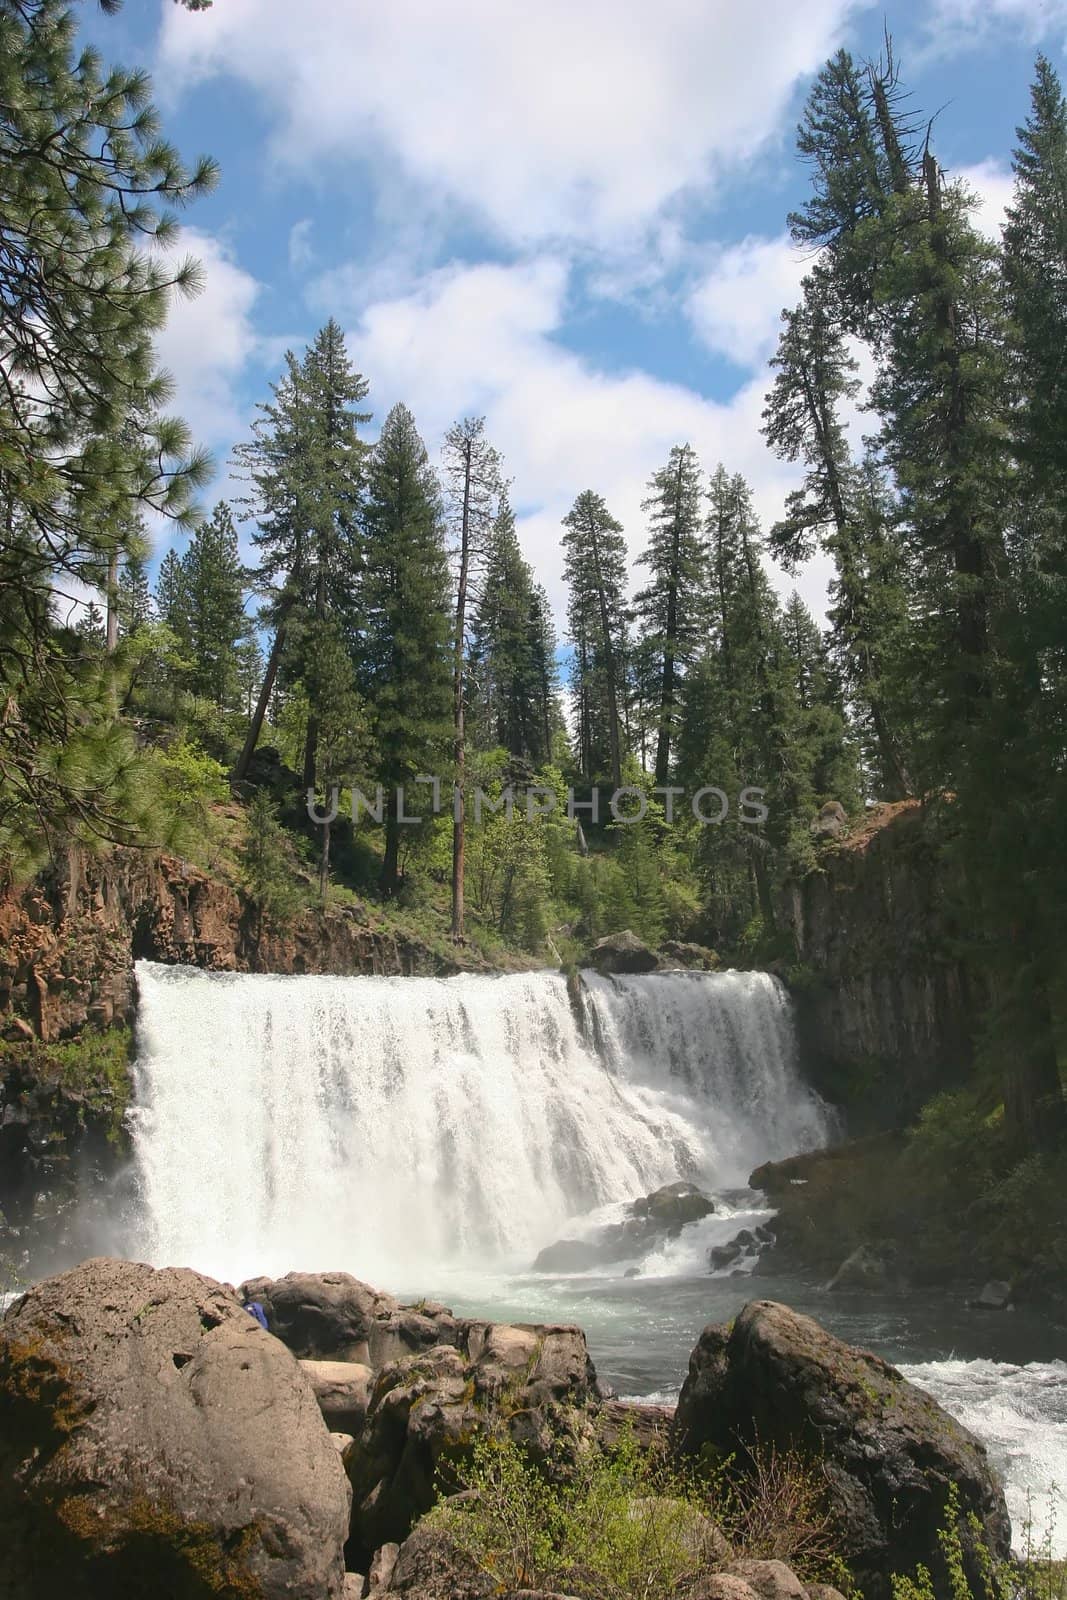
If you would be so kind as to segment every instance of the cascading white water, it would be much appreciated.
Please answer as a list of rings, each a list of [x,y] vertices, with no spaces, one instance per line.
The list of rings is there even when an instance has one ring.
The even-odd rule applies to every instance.
[[[141,962],[137,969],[140,1000],[134,1129],[145,1233],[136,1246],[158,1264],[187,1264],[235,1280],[247,1273],[344,1268],[388,1284],[413,1283],[444,1265],[527,1268],[540,1246],[558,1236],[569,1218],[684,1176],[712,1187],[742,1183],[756,1162],[825,1141],[826,1113],[797,1075],[789,1002],[777,981],[757,972],[585,980],[593,1044],[582,1035],[561,976],[547,972],[455,979],[291,977],[214,974]]]

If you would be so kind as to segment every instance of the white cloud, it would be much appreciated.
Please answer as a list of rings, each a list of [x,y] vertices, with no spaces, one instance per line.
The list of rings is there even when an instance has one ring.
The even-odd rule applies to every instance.
[[[1003,27],[1035,44],[1050,35],[1058,34],[1062,44],[1067,33],[1067,0],[937,0],[928,18],[928,29],[936,44],[948,49],[981,45],[995,27]]]
[[[288,258],[290,270],[299,274],[312,266],[315,260],[315,252],[311,243],[312,219],[304,218],[294,223],[290,229],[288,239]]]
[[[781,311],[798,303],[802,278],[811,268],[811,254],[797,251],[786,234],[773,238],[751,236],[721,251],[709,272],[689,296],[686,309],[697,334],[710,349],[748,370],[761,369],[777,347]]]
[[[179,240],[180,255],[195,255],[203,267],[205,280],[202,292],[192,299],[174,297],[165,329],[155,338],[159,361],[175,379],[174,411],[187,419],[197,439],[218,449],[226,449],[244,430],[246,419],[235,398],[236,387],[251,361],[261,356],[264,348],[253,327],[252,313],[261,288],[256,279],[236,262],[230,250],[217,237],[184,227]]]
[[[765,526],[780,514],[784,494],[795,482],[795,473],[771,457],[759,435],[766,375],[755,376],[728,401],[718,402],[640,371],[607,375],[562,346],[552,337],[564,318],[569,273],[561,260],[546,256],[513,266],[450,267],[430,274],[409,293],[376,303],[349,323],[349,346],[357,366],[375,375],[371,398],[378,420],[398,398],[409,404],[432,451],[436,451],[445,428],[460,413],[486,414],[489,435],[504,454],[506,471],[512,475],[524,546],[561,617],[564,606],[559,522],[581,489],[596,488],[625,526],[632,556],[642,548],[646,532],[640,508],[649,475],[665,461],[671,445],[689,440],[709,470],[720,461],[750,478]],[[799,584],[816,610],[824,605],[825,573],[815,568]]]
[[[999,243],[1007,207],[1011,202],[1013,191],[1013,178],[1011,172],[995,159],[991,158],[960,170],[952,175],[962,178],[977,196],[977,203],[971,214],[975,227],[995,243]]]
[[[305,169],[331,157],[380,160],[384,151],[410,180],[479,214],[509,239],[524,242],[556,237],[623,243],[642,232],[676,196],[748,158],[774,133],[799,78],[816,69],[837,44],[844,22],[863,0],[765,0],[757,7],[728,0],[581,0],[543,0],[532,6],[501,5],[499,0],[392,0],[388,5],[365,0],[227,0],[206,14],[190,15],[183,7],[165,6],[159,80],[180,87],[223,73],[250,84],[276,111],[276,158]]]

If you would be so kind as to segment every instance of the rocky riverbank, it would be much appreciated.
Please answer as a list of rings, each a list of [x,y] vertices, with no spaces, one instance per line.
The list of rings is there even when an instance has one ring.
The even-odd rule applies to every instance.
[[[557,1325],[510,1325],[457,1317],[438,1303],[404,1305],[342,1273],[253,1280],[242,1291],[261,1306],[269,1333],[248,1313],[235,1291],[192,1272],[98,1259],[36,1286],[0,1322],[0,1523],[6,1596],[168,1593],[188,1600],[404,1594],[434,1598],[528,1592],[534,1571],[544,1587],[592,1600],[631,1593],[622,1580],[634,1550],[633,1526],[674,1530],[671,1557],[650,1555],[646,1593],[706,1600],[828,1600],[833,1593],[809,1567],[786,1501],[762,1503],[762,1524],[729,1516],[773,1461],[825,1497],[841,1583],[860,1583],[868,1600],[888,1600],[891,1574],[925,1563],[941,1574],[940,1530],[957,1515],[963,1562],[976,1584],[985,1551],[1006,1559],[1010,1534],[1003,1498],[979,1442],[881,1360],[844,1345],[808,1319],[772,1302],[751,1302],[730,1328],[706,1327],[694,1351],[677,1411],[619,1403],[600,1386],[580,1328]],[[470,1487],[469,1465],[487,1440],[524,1473],[526,1514],[589,1491],[590,1462],[609,1463],[624,1525],[604,1524],[604,1539],[622,1539],[616,1563],[591,1550],[586,1565],[551,1566],[566,1541],[562,1529],[517,1571],[514,1550],[486,1550],[486,1519],[508,1471]]]

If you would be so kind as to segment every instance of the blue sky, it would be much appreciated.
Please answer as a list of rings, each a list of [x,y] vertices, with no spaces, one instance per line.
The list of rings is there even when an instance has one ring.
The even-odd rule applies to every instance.
[[[878,52],[887,25],[916,111],[937,115],[935,149],[948,170],[965,173],[980,198],[979,225],[995,233],[1007,197],[1014,128],[1025,117],[1035,49],[1043,48],[1062,69],[1067,31],[1067,0],[940,0],[881,8],[837,0],[538,0],[222,0],[194,15],[168,0],[130,0],[115,20],[85,9],[85,28],[107,58],[150,68],[166,133],[189,158],[207,149],[223,167],[218,191],[188,211],[182,244],[206,269],[204,294],[174,308],[160,351],[177,384],[175,406],[215,454],[223,494],[227,462],[288,348],[301,349],[330,314],[345,326],[353,363],[369,378],[376,425],[398,398],[411,406],[433,454],[451,419],[481,412],[506,460],[526,551],[562,612],[558,523],[580,489],[595,487],[625,524],[634,555],[643,545],[643,485],[674,443],[690,440],[710,471],[719,460],[750,477],[763,520],[773,521],[795,476],[762,446],[758,426],[781,306],[793,302],[804,265],[785,237],[785,216],[806,192],[792,137],[812,72],[842,43],[860,55]],[[815,561],[798,586],[818,610],[826,571]]]

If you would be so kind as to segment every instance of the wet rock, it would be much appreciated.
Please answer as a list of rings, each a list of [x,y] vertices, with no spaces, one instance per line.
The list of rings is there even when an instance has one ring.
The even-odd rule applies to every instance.
[[[584,1239],[562,1239],[542,1249],[533,1265],[533,1270],[541,1272],[576,1272],[589,1270],[650,1253],[669,1239],[677,1237],[685,1226],[715,1212],[715,1205],[709,1197],[688,1181],[682,1180],[663,1187],[631,1203],[628,1216],[620,1223],[605,1225]]]
[[[636,1218],[646,1219],[670,1235],[679,1232],[683,1226],[713,1213],[715,1208],[711,1199],[692,1183],[682,1180],[664,1186],[630,1205],[630,1214]]]
[[[860,1289],[875,1290],[887,1288],[891,1281],[890,1268],[886,1258],[866,1245],[861,1245],[847,1258],[826,1286],[829,1292],[845,1289]]]
[[[996,1559],[1008,1557],[1011,1530],[1002,1493],[982,1445],[931,1399],[878,1357],[844,1344],[811,1320],[773,1302],[750,1301],[731,1328],[708,1326],[694,1349],[676,1413],[674,1438],[682,1451],[697,1452],[705,1445],[728,1452],[740,1443],[813,1452],[822,1458],[841,1527],[841,1553],[868,1600],[888,1600],[890,1571],[912,1571],[920,1562],[932,1570],[938,1591],[948,1585],[938,1539],[950,1487],[956,1487],[964,1520],[973,1512],[984,1539]],[[975,1592],[980,1592],[980,1560],[975,1537],[965,1522],[962,1533],[967,1571]]]
[[[252,1593],[264,1600],[334,1600],[342,1594],[350,1496],[345,1473],[305,1377],[293,1356],[251,1319],[230,1291],[194,1272],[98,1258],[31,1288],[0,1321],[0,1538],[3,1542],[4,1594],[14,1600],[71,1594],[172,1594],[202,1600],[212,1595]]]

